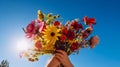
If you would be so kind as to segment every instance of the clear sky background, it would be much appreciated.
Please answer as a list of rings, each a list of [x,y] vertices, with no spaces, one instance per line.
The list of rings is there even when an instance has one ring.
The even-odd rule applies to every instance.
[[[95,17],[97,21],[97,25],[94,26],[94,30],[93,35],[97,35],[96,34],[100,37],[100,42],[95,49],[82,49],[79,54],[80,55],[71,55],[70,58],[75,67],[120,67],[120,29],[120,0],[0,0],[0,61],[4,60],[2,59],[7,59],[9,62],[10,63],[10,67],[44,67],[46,63],[49,59],[50,57],[49,55],[43,56],[41,56],[39,61],[34,63],[27,61],[28,60],[24,58],[20,59],[18,56],[18,52],[16,49],[16,42],[19,42],[23,37],[24,39],[24,33],[21,28],[24,27],[26,27],[29,22],[37,18],[37,10],[41,10],[46,14],[51,12],[54,14],[60,14],[64,19],[63,23],[65,23],[65,21],[70,20],[77,18],[81,18],[87,15],[87,16],[91,17]]]

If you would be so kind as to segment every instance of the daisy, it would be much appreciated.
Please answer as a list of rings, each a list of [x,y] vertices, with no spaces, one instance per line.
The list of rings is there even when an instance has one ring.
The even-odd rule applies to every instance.
[[[58,37],[62,35],[58,32],[60,32],[60,28],[59,30],[56,26],[52,25],[48,25],[47,27],[46,25],[46,28],[44,32],[43,31],[43,35],[44,33],[43,38],[47,45],[48,45],[49,42],[50,45],[54,45],[56,41],[57,39],[58,41]]]

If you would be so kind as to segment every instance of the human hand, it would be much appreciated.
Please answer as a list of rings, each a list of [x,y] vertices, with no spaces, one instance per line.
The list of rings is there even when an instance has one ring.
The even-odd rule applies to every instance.
[[[72,63],[70,61],[68,56],[66,52],[61,50],[56,50],[55,56],[60,62],[64,67],[74,67]]]
[[[57,66],[61,64],[60,63],[56,58],[54,54],[51,59],[49,61],[46,67],[59,67]]]

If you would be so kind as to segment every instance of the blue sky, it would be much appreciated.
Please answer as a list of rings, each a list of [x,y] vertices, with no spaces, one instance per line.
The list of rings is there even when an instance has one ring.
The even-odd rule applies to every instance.
[[[10,67],[44,67],[47,61],[49,60],[50,56],[46,55],[45,56],[41,56],[39,61],[37,62],[31,63],[33,62],[28,62],[26,58],[20,59],[19,60],[18,53],[16,50],[16,42],[23,38],[24,38],[24,33],[21,28],[26,26],[30,21],[36,19],[37,17],[37,10],[41,9],[44,13],[48,13],[52,12],[54,14],[60,14],[64,19],[63,23],[65,23],[65,21],[70,20],[77,18],[81,18],[87,15],[87,16],[91,17],[95,17],[97,21],[97,25],[94,26],[94,30],[93,35],[97,35],[96,34],[100,37],[100,42],[95,49],[82,49],[79,54],[80,55],[71,55],[70,58],[75,67],[120,67],[120,45],[119,38],[120,30],[119,32],[120,26],[119,20],[120,18],[120,1],[118,0],[0,0],[0,61],[4,60],[2,59],[6,59],[9,61],[10,65]]]

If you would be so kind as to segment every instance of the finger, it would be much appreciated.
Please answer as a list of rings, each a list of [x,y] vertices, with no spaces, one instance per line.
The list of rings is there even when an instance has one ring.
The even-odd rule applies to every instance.
[[[56,52],[63,54],[64,56],[68,54],[64,51],[60,50],[56,50]]]
[[[58,56],[56,56],[56,58],[61,64],[65,65],[65,60],[61,58]]]
[[[61,57],[57,56],[54,57],[60,62],[63,63],[63,61]]]
[[[56,53],[55,56],[57,56],[63,59],[64,59],[64,55],[60,54],[61,53]]]

